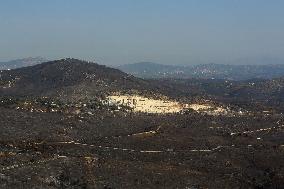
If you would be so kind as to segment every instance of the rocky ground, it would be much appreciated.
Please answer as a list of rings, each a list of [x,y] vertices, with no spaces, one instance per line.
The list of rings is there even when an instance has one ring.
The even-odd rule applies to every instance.
[[[263,116],[258,114],[232,117],[206,115],[195,113],[184,115],[179,114],[161,115],[117,112],[97,111],[95,115],[79,114],[78,115],[58,112],[32,112],[7,108],[0,108],[0,139],[0,188],[284,188],[284,126],[284,117],[280,114]]]

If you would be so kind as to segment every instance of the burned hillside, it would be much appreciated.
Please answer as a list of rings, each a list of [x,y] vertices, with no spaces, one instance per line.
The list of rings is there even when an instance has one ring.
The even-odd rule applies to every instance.
[[[259,81],[254,86],[244,81],[231,84],[226,81],[192,80],[142,80],[126,74],[118,70],[74,59],[64,59],[19,69],[0,72],[0,188],[197,188],[282,188],[284,184],[284,139],[284,118],[281,107],[277,106],[281,101],[273,96],[280,96],[282,88],[278,84],[270,85],[276,81]],[[269,104],[262,98],[254,98],[253,93],[242,92],[248,90],[256,90],[255,95],[261,90],[275,102]],[[272,88],[263,88],[268,85]]]

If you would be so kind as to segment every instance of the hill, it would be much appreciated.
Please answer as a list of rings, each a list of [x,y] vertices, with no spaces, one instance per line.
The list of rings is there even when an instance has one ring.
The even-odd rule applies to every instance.
[[[280,110],[282,113],[284,110],[284,77],[280,77],[273,79],[254,79],[242,81],[216,80],[218,79],[154,79],[150,81],[155,85],[159,85],[163,89],[167,89],[169,96],[175,96],[178,98],[189,97],[194,98],[209,99],[220,102],[230,104],[234,104],[242,107],[248,109],[252,108],[256,111],[258,111],[259,105],[269,107]]]
[[[29,67],[21,68],[13,70],[1,71],[0,80],[0,92],[2,95],[31,96],[50,96],[65,99],[75,100],[85,98],[89,98],[101,95],[109,92],[133,90],[147,90],[151,85],[147,82],[129,75],[118,70],[94,63],[69,58],[44,63]]]

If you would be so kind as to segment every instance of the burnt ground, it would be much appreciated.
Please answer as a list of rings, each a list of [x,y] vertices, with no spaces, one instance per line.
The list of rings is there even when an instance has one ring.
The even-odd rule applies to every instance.
[[[63,59],[30,67],[0,72],[0,188],[24,189],[37,188],[162,188],[284,188],[284,97],[284,79],[244,81],[240,82],[212,80],[145,80],[136,78],[114,69],[74,59]],[[208,100],[233,109],[236,114],[228,116],[211,116],[186,110],[185,114],[157,115],[127,113],[128,109],[124,108],[118,112],[116,106],[104,107],[101,101],[105,95],[113,93],[140,94],[157,98],[163,95],[182,102],[202,103]],[[237,112],[245,112],[241,116]]]
[[[113,113],[102,110],[97,112],[93,115],[82,114],[77,115],[66,113],[36,112],[0,107],[0,188],[155,188],[284,188],[284,116],[280,114],[255,114],[231,117],[221,116],[209,116],[196,113],[167,115],[157,115],[137,114],[118,112]]]

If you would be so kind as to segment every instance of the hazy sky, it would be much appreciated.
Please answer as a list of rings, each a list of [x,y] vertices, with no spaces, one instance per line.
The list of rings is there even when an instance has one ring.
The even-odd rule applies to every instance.
[[[97,61],[102,64],[120,64],[144,61],[150,61],[168,64],[190,64],[215,62],[216,63],[233,63],[237,61],[272,60],[284,60],[284,0],[279,0],[0,0],[0,61],[31,56],[41,56],[51,59],[66,57],[71,57]]]

